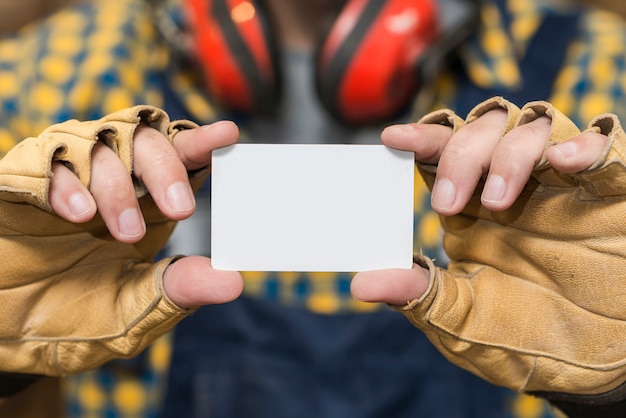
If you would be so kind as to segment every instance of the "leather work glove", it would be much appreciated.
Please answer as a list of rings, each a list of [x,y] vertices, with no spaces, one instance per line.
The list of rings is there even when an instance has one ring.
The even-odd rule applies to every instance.
[[[180,130],[197,126],[187,120],[171,123],[164,111],[148,106],[137,106],[91,122],[70,121],[52,126],[36,138],[28,138],[12,149],[0,162],[0,257],[3,261],[0,279],[0,371],[58,376],[94,368],[114,357],[128,357],[136,355],[155,339],[169,330],[191,310],[178,307],[164,295],[162,279],[164,271],[173,260],[169,258],[153,264],[153,258],[164,246],[175,224],[160,212],[142,184],[136,184],[136,190],[147,227],[146,237],[135,244],[122,243],[112,238],[99,215],[85,224],[73,224],[53,214],[48,199],[52,162],[61,162],[70,168],[85,186],[89,186],[91,171],[91,151],[96,141],[104,141],[117,154],[131,174],[133,165],[133,135],[139,124],[147,124],[171,139]],[[205,170],[193,180],[198,186],[209,170]]]
[[[481,206],[479,186],[465,209],[456,216],[441,216],[445,249],[450,258],[448,270],[437,268],[429,258],[419,256],[417,262],[430,270],[429,288],[421,298],[397,309],[426,334],[431,341],[450,361],[495,384],[519,391],[534,393],[560,404],[607,405],[626,399],[626,310],[626,170],[624,164],[626,152],[626,137],[617,116],[604,113],[589,123],[588,129],[606,135],[609,140],[602,157],[590,168],[574,175],[556,172],[542,156],[521,195],[510,209],[494,213]],[[580,133],[570,120],[546,102],[532,102],[520,109],[498,97],[478,105],[464,121],[448,109],[427,114],[420,122],[447,125],[456,130],[497,106],[508,110],[508,126],[505,132],[543,116],[551,118],[551,133],[548,145],[562,142]],[[432,189],[436,171],[436,166],[420,165],[420,172]]]

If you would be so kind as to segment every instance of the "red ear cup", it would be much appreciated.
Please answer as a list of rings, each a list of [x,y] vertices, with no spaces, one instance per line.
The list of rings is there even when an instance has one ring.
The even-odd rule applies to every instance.
[[[350,123],[372,123],[390,119],[404,109],[415,95],[420,83],[417,64],[426,50],[439,35],[437,0],[347,0],[318,48],[316,60],[316,86],[321,103],[338,119]],[[204,71],[208,89],[213,99],[236,111],[255,112],[271,111],[279,100],[281,87],[277,52],[261,0],[186,0],[198,58]]]
[[[406,107],[420,85],[416,62],[438,35],[436,0],[348,0],[326,36],[316,58],[317,88],[320,99],[334,116],[349,123],[371,123],[391,118]]]
[[[260,112],[274,107],[279,98],[280,91],[275,52],[265,13],[259,3],[245,0],[187,0],[188,12],[199,61],[204,72],[209,92],[214,99],[232,109],[249,112],[253,111]]]

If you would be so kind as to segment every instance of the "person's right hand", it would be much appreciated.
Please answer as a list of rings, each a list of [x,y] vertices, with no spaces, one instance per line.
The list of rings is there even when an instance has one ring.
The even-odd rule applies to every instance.
[[[192,189],[197,188],[208,175],[212,149],[237,142],[237,127],[228,121],[201,127],[187,121],[170,122],[164,111],[148,106],[139,106],[115,113],[94,121],[82,122],[73,120],[49,127],[36,138],[27,138],[7,153],[0,162],[0,256],[3,260],[3,273],[0,277],[0,304],[5,319],[0,327],[0,371],[48,375],[64,375],[93,368],[111,359],[134,356],[197,307],[205,304],[228,302],[240,294],[243,285],[240,273],[214,270],[206,257],[175,257],[155,261],[154,257],[165,245],[177,221],[188,217],[195,209]]]
[[[146,125],[139,125],[134,136],[134,159],[133,176],[129,175],[128,171],[116,153],[103,143],[96,143],[92,153],[92,170],[89,188],[85,187],[74,173],[62,163],[53,163],[53,176],[50,186],[50,205],[58,215],[71,222],[82,223],[91,220],[97,211],[103,219],[111,235],[121,242],[134,243],[143,239],[146,233],[146,224],[141,211],[133,182],[133,178],[143,183],[162,213],[171,220],[182,220],[192,215],[195,209],[194,194],[188,173],[206,168],[211,163],[211,150],[235,143],[238,138],[238,127],[233,123],[226,120],[209,125],[180,131],[172,138],[172,143],[159,131]],[[238,273],[214,270],[208,258],[195,256],[180,259],[168,267],[164,275],[164,288],[167,296],[180,307],[193,308],[207,304],[228,302],[238,296],[242,289],[242,280]]]

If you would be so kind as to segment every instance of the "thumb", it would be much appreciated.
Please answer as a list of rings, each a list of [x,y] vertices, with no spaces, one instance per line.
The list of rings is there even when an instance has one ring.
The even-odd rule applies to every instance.
[[[361,272],[355,275],[351,283],[351,293],[357,300],[368,302],[382,302],[393,305],[404,305],[413,300],[419,298],[424,294],[428,287],[430,274],[428,270],[419,266],[414,264],[412,269],[396,269],[380,270]]]
[[[164,274],[164,289],[166,294],[174,304],[184,308],[196,308],[204,305],[226,303],[235,299],[243,292],[243,280],[240,272],[218,270],[214,269],[209,258],[198,256],[189,256],[181,259],[168,266]]]

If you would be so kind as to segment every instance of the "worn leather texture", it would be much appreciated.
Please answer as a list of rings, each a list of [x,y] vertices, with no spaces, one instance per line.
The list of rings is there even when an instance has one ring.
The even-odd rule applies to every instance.
[[[110,359],[135,356],[156,338],[169,330],[191,311],[177,306],[168,299],[163,290],[163,272],[173,260],[167,259],[154,263],[153,258],[165,244],[175,224],[160,212],[143,186],[137,182],[136,189],[147,226],[146,237],[136,244],[121,243],[113,239],[99,215],[85,224],[72,224],[54,214],[48,200],[52,162],[61,162],[72,169],[83,184],[89,187],[91,172],[91,150],[98,141],[102,141],[115,151],[132,176],[133,164],[133,136],[138,124],[147,124],[171,139],[181,129],[194,128],[194,124],[186,121],[172,122],[163,111],[149,106],[138,106],[109,115],[99,120],[84,122],[74,120],[51,126],[37,137],[25,139],[0,160],[0,256],[3,265],[0,286],[0,370],[54,376],[65,375],[94,368]],[[194,181],[198,185],[207,174],[200,173]]]
[[[602,157],[589,169],[573,175],[558,172],[541,158],[520,197],[510,209],[500,212],[489,211],[480,204],[480,186],[462,213],[454,216],[442,216],[445,249],[450,258],[448,269],[437,268],[432,261],[423,257],[418,261],[430,268],[430,283],[427,291],[421,298],[396,309],[404,313],[413,324],[424,331],[435,346],[452,362],[496,384],[520,391],[543,391],[576,394],[599,394],[616,388],[626,380],[626,245],[625,201],[626,173],[624,162],[626,139],[618,118],[611,114],[603,114],[591,121],[587,129],[606,135],[609,140]],[[549,144],[561,143],[580,133],[569,119],[546,102],[531,102],[520,109],[500,97],[478,105],[465,120],[448,110],[437,111],[423,118],[420,123],[439,123],[458,129],[494,107],[505,108],[509,114],[509,123],[504,132],[545,115],[552,120]],[[420,166],[420,172],[432,188],[436,166]]]

